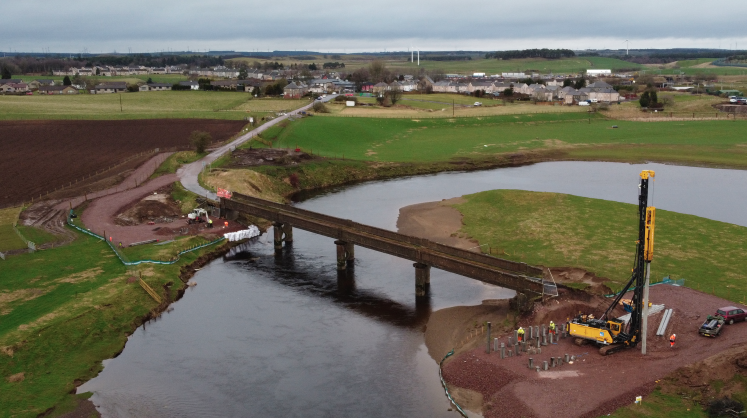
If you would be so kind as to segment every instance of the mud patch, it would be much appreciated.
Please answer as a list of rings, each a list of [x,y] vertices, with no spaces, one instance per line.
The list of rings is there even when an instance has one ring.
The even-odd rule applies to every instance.
[[[146,223],[157,224],[164,224],[173,222],[181,217],[181,209],[178,203],[171,198],[172,185],[168,185],[156,191],[137,202],[120,211],[115,218],[115,224],[122,226],[132,226]]]
[[[59,283],[79,283],[81,282],[95,280],[97,275],[102,274],[103,270],[99,267],[90,269],[55,280]]]

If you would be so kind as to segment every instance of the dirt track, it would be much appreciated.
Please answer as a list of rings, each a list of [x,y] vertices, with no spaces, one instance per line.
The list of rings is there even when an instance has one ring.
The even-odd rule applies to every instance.
[[[484,345],[455,357],[444,366],[444,376],[449,384],[482,393],[484,401],[483,413],[487,417],[569,417],[596,417],[609,413],[622,406],[632,404],[636,396],[648,394],[656,386],[655,382],[683,366],[704,360],[727,349],[747,344],[747,322],[726,327],[718,338],[713,339],[699,336],[697,330],[706,316],[722,306],[734,305],[734,303],[687,288],[664,285],[651,287],[651,301],[674,309],[674,315],[666,334],[677,333],[677,343],[675,349],[670,349],[667,339],[653,336],[663,314],[650,316],[648,355],[643,357],[638,350],[630,350],[602,357],[594,346],[576,347],[570,338],[563,339],[556,345],[543,347],[541,355],[523,355],[502,360],[496,353],[486,355]],[[579,361],[543,372],[530,371],[527,367],[528,358],[532,357],[536,365],[551,358],[567,354],[580,356]],[[546,307],[539,308],[524,326],[541,322],[546,323],[551,319],[558,323],[566,321],[567,312],[551,309],[555,301],[551,300]],[[508,340],[503,337],[499,340],[504,343]]]

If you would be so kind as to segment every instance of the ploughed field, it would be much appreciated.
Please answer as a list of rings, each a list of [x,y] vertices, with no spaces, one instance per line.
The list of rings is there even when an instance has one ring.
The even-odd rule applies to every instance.
[[[121,163],[143,152],[176,147],[189,148],[189,135],[194,131],[204,131],[210,133],[214,141],[223,142],[241,130],[245,123],[241,121],[198,119],[155,119],[148,120],[93,121],[0,121],[0,175],[3,179],[3,187],[0,191],[0,207],[29,200],[45,193],[76,182],[80,185],[83,178]],[[110,174],[116,174],[117,169],[112,169]]]

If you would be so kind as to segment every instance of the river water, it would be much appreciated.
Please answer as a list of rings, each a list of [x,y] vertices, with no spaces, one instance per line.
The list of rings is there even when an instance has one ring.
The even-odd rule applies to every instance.
[[[430,358],[423,343],[423,329],[432,311],[455,305],[479,304],[482,300],[512,297],[514,292],[433,269],[429,299],[415,303],[412,262],[357,247],[355,265],[340,276],[335,269],[335,247],[330,239],[295,229],[293,247],[275,257],[270,235],[265,235],[212,262],[193,277],[198,286],[188,289],[183,299],[173,305],[173,310],[137,329],[118,358],[105,361],[104,372],[78,389],[95,393],[92,399],[104,417],[208,417],[281,416],[294,417],[367,416],[453,417],[439,382],[437,364]],[[638,173],[643,169],[657,170],[652,203],[659,208],[747,226],[747,171],[683,167],[654,164],[639,165],[585,162],[551,162],[522,167],[463,173],[449,173],[360,184],[305,197],[297,206],[395,231],[399,207],[499,188],[557,192],[637,204]]]

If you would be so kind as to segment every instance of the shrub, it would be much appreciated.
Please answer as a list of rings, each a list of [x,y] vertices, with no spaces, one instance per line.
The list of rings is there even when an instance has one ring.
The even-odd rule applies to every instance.
[[[329,111],[325,104],[319,101],[316,101],[312,107],[313,111],[319,113],[329,113]]]
[[[204,153],[208,145],[212,142],[212,138],[210,134],[206,132],[198,131],[193,131],[190,136],[189,140],[191,144],[194,148],[197,153],[200,154]]]
[[[289,181],[291,186],[295,188],[298,188],[299,186],[299,178],[297,173],[291,173],[289,177]]]

